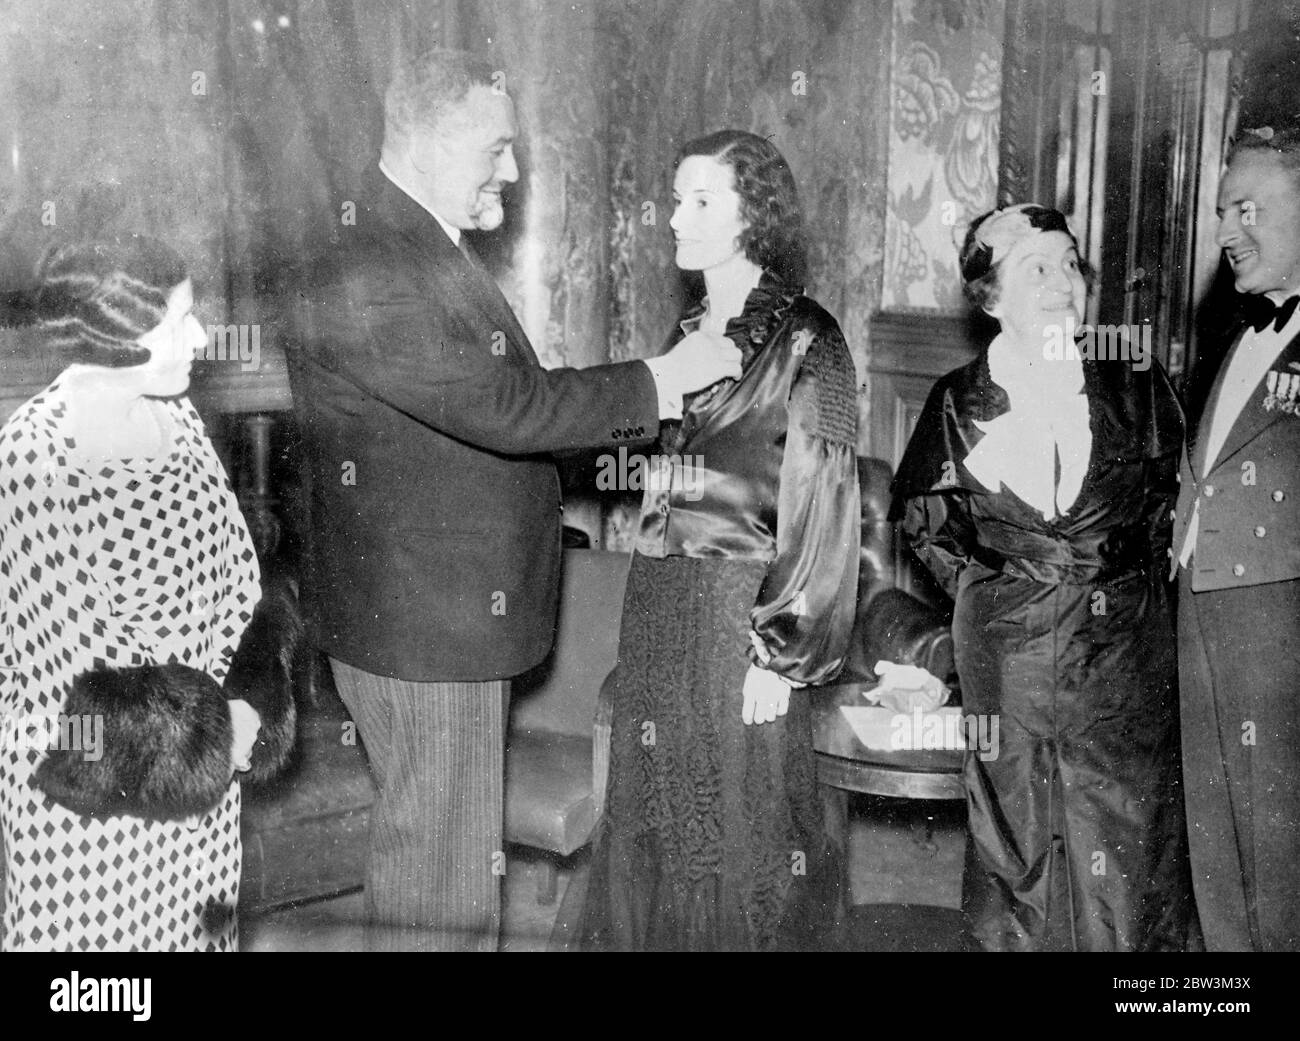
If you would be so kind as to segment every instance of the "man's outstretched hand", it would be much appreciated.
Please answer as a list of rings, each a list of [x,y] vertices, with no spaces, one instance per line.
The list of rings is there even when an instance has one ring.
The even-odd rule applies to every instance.
[[[670,391],[678,395],[694,393],[725,379],[738,379],[741,375],[741,353],[731,340],[718,334],[695,331],[688,335],[664,355],[656,359],[656,367],[661,376],[671,384]]]

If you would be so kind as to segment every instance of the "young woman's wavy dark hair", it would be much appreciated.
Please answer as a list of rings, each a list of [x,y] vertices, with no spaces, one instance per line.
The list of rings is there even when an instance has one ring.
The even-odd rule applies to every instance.
[[[674,163],[674,172],[689,156],[707,156],[724,163],[732,168],[735,188],[741,200],[741,216],[747,226],[739,239],[746,257],[759,266],[771,271],[790,287],[804,288],[807,266],[803,230],[803,216],[793,175],[786,160],[770,141],[749,132],[727,129],[689,141],[679,152]]]

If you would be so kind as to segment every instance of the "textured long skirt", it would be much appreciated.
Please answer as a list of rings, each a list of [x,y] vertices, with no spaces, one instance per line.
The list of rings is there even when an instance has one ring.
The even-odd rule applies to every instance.
[[[767,568],[763,561],[642,557],[633,558],[626,591],[618,663],[614,679],[610,774],[605,812],[598,827],[581,930],[582,946],[592,949],[655,950],[717,950],[816,949],[837,947],[848,893],[844,851],[828,839],[815,773],[807,694],[792,690],[789,711],[774,722],[747,726],[742,722],[743,682],[748,667],[749,615]]]

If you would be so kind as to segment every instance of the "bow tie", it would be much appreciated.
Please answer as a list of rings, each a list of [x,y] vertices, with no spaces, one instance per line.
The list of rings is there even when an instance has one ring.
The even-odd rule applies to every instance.
[[[1245,304],[1245,317],[1256,333],[1262,333],[1271,323],[1275,332],[1280,332],[1291,318],[1300,302],[1300,296],[1291,296],[1279,306],[1266,296],[1260,295],[1251,295]]]

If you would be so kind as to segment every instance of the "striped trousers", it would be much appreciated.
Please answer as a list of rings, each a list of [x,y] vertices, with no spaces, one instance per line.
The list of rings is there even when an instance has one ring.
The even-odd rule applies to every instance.
[[[367,949],[388,950],[497,950],[500,918],[500,881],[504,873],[503,820],[504,733],[510,682],[414,682],[374,675],[330,658],[336,686],[359,731],[377,788],[377,799],[372,809],[365,895]]]

